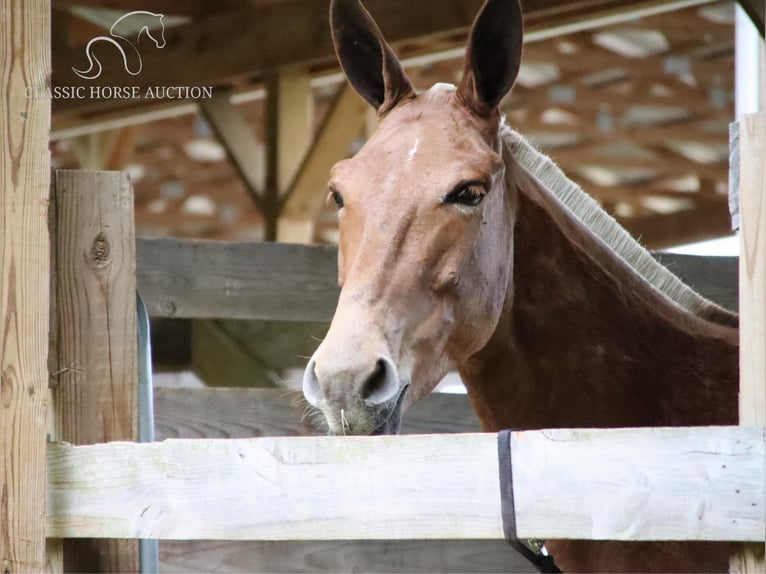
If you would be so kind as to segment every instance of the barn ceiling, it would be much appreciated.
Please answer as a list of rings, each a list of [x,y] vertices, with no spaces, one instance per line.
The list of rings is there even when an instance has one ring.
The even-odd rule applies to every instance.
[[[734,51],[734,6],[732,2],[686,2],[683,9],[585,29],[577,24],[584,16],[609,21],[617,8],[633,4],[642,9],[657,2],[563,2],[527,2],[529,37],[518,82],[502,106],[509,123],[550,154],[574,180],[652,248],[727,234],[729,228],[726,201],[728,162],[728,123],[733,119]],[[96,166],[128,169],[136,189],[136,221],[138,234],[251,240],[263,237],[262,220],[242,180],[210,127],[191,102],[135,102],[54,100],[53,164],[59,167]],[[268,55],[256,53],[274,48],[254,39],[248,53],[226,61],[226,54],[215,57],[212,47],[181,68],[171,70],[168,65],[208,39],[199,22],[210,23],[210,31],[257,14],[266,19],[293,14],[308,0],[257,0],[247,3],[223,2],[152,0],[153,10],[166,10],[168,47],[154,72],[151,57],[145,60],[140,82],[152,83],[156,72],[167,82],[227,85],[257,143],[251,161],[265,165],[265,101],[261,82]],[[449,11],[438,2],[405,25],[392,24],[400,15],[393,3],[367,1],[385,33],[389,22],[397,51],[409,61],[408,74],[421,90],[438,81],[458,81],[466,27],[480,2],[455,1]],[[71,81],[63,75],[82,45],[105,29],[117,14],[134,8],[132,0],[63,1],[54,2],[54,83]],[[312,16],[314,37],[289,44],[291,34],[269,32],[268,40],[292,47],[278,57],[279,62],[300,61],[312,71],[311,103],[313,130],[320,126],[342,84],[333,59],[327,54],[325,12]],[[315,241],[335,241],[334,210],[316,212]],[[339,160],[363,143],[364,127],[351,145],[337,151]],[[242,29],[228,33],[228,46],[246,41]],[[103,82],[117,84],[121,79],[106,77]]]

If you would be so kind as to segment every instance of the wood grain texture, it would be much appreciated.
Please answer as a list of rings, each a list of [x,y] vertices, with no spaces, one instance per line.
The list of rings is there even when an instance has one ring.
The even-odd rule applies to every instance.
[[[740,424],[759,426],[763,432],[766,421],[766,113],[744,116],[739,125],[739,149],[740,265],[739,269],[741,310],[740,319],[740,385],[739,406]],[[732,558],[731,571],[736,573],[751,574],[766,571],[766,544],[762,540],[759,544],[744,546],[741,552]],[[766,493],[766,475],[763,475],[763,488]]]
[[[337,285],[337,249],[329,246],[306,246],[286,244],[249,243],[169,239],[137,239],[138,285],[152,317],[244,319],[300,321],[330,321],[334,312],[339,291]],[[721,257],[702,257],[662,253],[661,259],[683,280],[704,295],[729,308],[736,308],[736,259]]]
[[[133,227],[133,197],[127,175],[116,172],[58,171],[54,175],[52,231],[54,250],[55,343],[52,352],[52,383],[57,439],[76,444],[89,444],[120,440],[137,440],[137,379],[135,277],[135,241]],[[132,572],[138,569],[138,542],[122,540],[66,540],[64,544],[64,567],[67,572]]]
[[[404,572],[412,574],[532,573],[536,570],[503,540],[450,541],[289,541],[245,542],[241,541],[165,541],[160,545],[161,570],[164,574],[211,573],[267,573],[271,574],[359,572],[363,573],[396,574]]]
[[[330,321],[335,308],[338,295],[336,249],[329,247],[312,247],[288,244],[248,243],[166,239],[138,239],[137,244],[138,268],[137,272],[138,286],[152,316],[188,318],[213,318],[321,321]]]
[[[746,115],[740,123],[740,202],[741,218],[740,241],[740,297],[742,308],[740,320],[740,423],[749,425],[766,426],[766,113]]]
[[[158,441],[169,438],[249,438],[265,436],[308,436],[323,433],[311,425],[311,419],[304,416],[307,405],[299,391],[290,392],[283,389],[211,388],[195,389],[177,388],[155,388],[154,392],[155,430]],[[469,406],[465,395],[432,394],[412,408],[403,418],[402,434],[476,432],[480,430],[478,420]]]
[[[493,433],[364,437],[275,437],[251,439],[181,439],[149,444],[115,443],[88,446],[50,445],[48,459],[48,535],[62,537],[146,537],[164,540],[329,540],[502,539],[496,437]],[[518,532],[521,537],[638,540],[764,540],[763,492],[764,444],[762,429],[738,427],[692,427],[684,428],[528,431],[514,435],[513,465]]]
[[[41,572],[45,567],[45,531],[44,520],[46,417],[48,390],[46,355],[49,333],[49,267],[50,251],[47,225],[50,176],[48,142],[50,127],[50,102],[26,97],[25,88],[45,87],[50,73],[50,0],[8,0],[0,3],[0,88],[3,94],[0,109],[0,461],[0,566],[5,573]]]
[[[469,540],[465,541],[292,541],[288,542],[198,541],[163,541],[160,547],[162,573],[184,572],[375,572],[450,573],[533,572],[532,567],[503,541]],[[244,389],[218,388],[188,389],[156,388],[154,392],[155,428],[157,441],[169,438],[246,438],[262,436],[307,436],[320,432],[303,419],[305,403],[300,392],[288,392],[283,389]],[[453,432],[477,432],[479,424],[464,395],[433,394],[423,400],[404,416],[402,433]]]
[[[263,161],[263,145],[259,143],[241,111],[231,103],[229,91],[215,91],[213,98],[199,100],[199,109],[213,130],[217,138],[226,150],[229,161],[240,176],[256,206],[262,209],[264,180]]]
[[[606,540],[762,540],[764,536],[764,495],[763,491],[764,453],[763,430],[758,428],[730,427],[686,427],[602,430],[562,429],[513,433],[512,438],[514,489],[519,536],[531,538],[572,538]]]

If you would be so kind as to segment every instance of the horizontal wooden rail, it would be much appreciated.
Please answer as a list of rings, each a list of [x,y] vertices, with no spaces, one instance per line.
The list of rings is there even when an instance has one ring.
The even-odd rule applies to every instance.
[[[267,540],[406,539],[502,539],[496,437],[493,433],[370,437],[289,437],[225,440],[170,440],[154,444],[112,443],[90,446],[50,445],[48,454],[47,531],[49,537]],[[521,537],[638,540],[764,540],[764,428],[727,427],[528,431],[513,434],[513,468],[518,530]]]
[[[325,433],[311,425],[311,418],[303,416],[307,405],[300,391],[288,392],[282,389],[242,388],[154,388],[155,433],[158,440],[182,438],[250,438],[266,436],[309,436]],[[481,431],[480,424],[465,395],[433,393],[409,409],[403,418],[401,434],[466,433]]]
[[[298,321],[330,321],[338,298],[336,251],[334,247],[265,243],[243,243],[216,241],[168,239],[138,239],[137,244],[137,288],[145,300],[150,316],[157,317],[250,319]]]
[[[330,321],[334,312],[338,296],[337,277],[337,252],[335,247],[288,244],[223,242],[217,241],[167,239],[138,239],[137,244],[137,274],[138,288],[146,302],[150,315],[156,317],[241,319],[300,321]],[[737,261],[735,257],[701,257],[663,253],[659,259],[699,293],[735,311],[737,299]]]

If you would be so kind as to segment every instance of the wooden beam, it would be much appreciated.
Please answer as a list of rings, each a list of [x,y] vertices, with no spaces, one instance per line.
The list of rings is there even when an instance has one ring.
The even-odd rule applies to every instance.
[[[0,84],[4,103],[0,111],[0,200],[0,351],[0,534],[0,562],[4,573],[15,574],[41,572],[46,568],[44,515],[45,485],[46,414],[48,396],[48,374],[46,360],[49,331],[49,294],[50,254],[47,221],[50,176],[48,142],[50,127],[50,106],[45,101],[25,97],[25,88],[32,85],[44,87],[50,70],[50,2],[46,0],[13,0],[0,3]]]
[[[231,103],[229,90],[217,90],[211,99],[200,100],[199,105],[201,112],[210,125],[217,138],[225,149],[229,160],[242,179],[251,198],[258,209],[262,211],[265,206],[263,191],[265,183],[265,177],[263,156],[264,150],[263,144],[257,141],[252,129],[247,123],[241,111]]]
[[[742,313],[740,328],[741,348],[740,418],[742,424],[766,426],[766,113],[746,115],[740,123],[740,165],[739,169],[740,235],[741,254],[740,259],[740,298]]]
[[[720,237],[731,234],[731,227],[726,198],[722,197],[719,201],[707,201],[702,205],[695,208],[664,215],[656,215],[634,218],[622,218],[618,221],[648,249],[660,249],[687,243]]]
[[[367,572],[397,574],[404,572],[416,572],[422,574],[439,574],[502,573],[531,574],[537,571],[528,560],[514,550],[503,540],[468,540],[464,541],[418,540],[414,541],[283,541],[252,542],[234,541],[164,541],[160,546],[160,569],[162,573],[213,572],[246,572],[254,574],[268,574],[304,572],[331,574],[341,572]]]
[[[276,383],[276,372],[270,369],[261,359],[246,348],[242,341],[226,331],[220,321],[193,320],[191,347],[192,369],[207,385],[222,387],[274,387]]]
[[[766,155],[766,113],[762,112],[758,114],[745,115],[740,122],[739,137],[739,150],[740,258],[740,381],[739,412],[741,425],[758,426],[763,433],[766,423]],[[766,570],[766,545],[762,537],[759,544],[748,545],[732,558],[731,571],[744,574],[753,574]],[[763,488],[766,493],[766,475],[763,475]]]
[[[213,3],[202,0],[186,0],[182,3],[175,0],[152,0],[150,10],[166,15],[185,16],[197,18],[207,15],[211,12],[235,8],[239,4],[234,0],[223,0]],[[102,9],[117,10],[126,12],[136,10],[147,10],[146,2],[140,0],[53,0],[53,10],[66,10],[74,6],[83,6],[95,9]]]
[[[232,570],[264,573],[305,571],[320,572],[356,571],[363,572],[426,572],[438,573],[533,572],[532,566],[503,541],[477,540],[455,541],[349,541],[319,541],[261,542],[227,541],[163,542],[160,546],[161,572],[213,571],[223,566]],[[309,436],[321,432],[310,425],[300,391],[287,392],[283,389],[155,388],[154,399],[156,439],[160,441],[170,438],[247,438],[263,436]],[[478,432],[479,424],[464,395],[432,394],[410,409],[404,417],[402,432],[408,434],[447,432]]]
[[[294,321],[330,321],[334,312],[339,291],[337,284],[337,248],[329,246],[309,246],[278,244],[221,242],[217,241],[139,238],[137,242],[138,286],[152,317],[248,319]],[[636,222],[636,231],[648,233],[649,239],[662,238],[662,230],[655,229],[654,223],[679,224],[675,216],[658,216]],[[708,279],[693,273],[697,266],[691,265],[688,276],[682,267],[677,268],[682,279],[704,290]],[[721,258],[710,258],[705,267],[712,266],[715,270],[704,272],[722,275],[731,272],[731,263]],[[718,293],[722,286],[715,284],[710,287],[710,294]],[[726,207],[717,206],[716,217],[720,217],[719,211],[726,213]],[[727,297],[737,298],[736,290]]]
[[[115,443],[89,446],[53,445],[49,448],[47,535],[66,537],[88,536],[171,539],[292,540],[502,539],[496,434],[455,434],[364,437],[280,437],[230,440],[182,439],[147,444]],[[764,440],[762,428],[724,427],[559,430],[515,432],[512,460],[519,537],[636,540],[764,540]]]
[[[205,18],[166,31],[167,46],[163,49],[141,52],[144,63],[141,75],[130,81],[143,92],[148,86],[209,86],[222,85],[236,78],[263,78],[267,71],[287,66],[319,64],[337,68],[328,27],[328,1],[300,0],[288,3],[278,2],[253,5]],[[391,43],[395,44],[448,36],[467,31],[481,4],[481,0],[455,0],[447,10],[440,3],[422,3],[414,11],[409,0],[368,0],[366,5]],[[604,16],[610,21],[618,21],[637,12],[662,10],[666,6],[703,4],[710,0],[597,0],[586,2],[579,0],[558,0],[554,5],[548,0],[524,0],[525,26],[530,33],[547,30],[554,34],[561,34],[564,27],[580,29],[583,21],[597,21]],[[84,56],[81,47],[55,55],[53,85],[90,86],[123,85],[125,73],[118,66],[108,67],[97,80],[87,83],[73,73],[71,68],[81,65]],[[83,113],[129,106],[132,101],[90,98],[83,100],[54,100],[55,112]]]
[[[306,405],[300,390],[240,388],[209,388],[195,389],[156,388],[154,392],[155,422],[156,439],[160,441],[170,438],[251,438],[263,436],[309,436],[322,433],[321,428],[312,427],[313,420],[306,417]],[[478,419],[468,403],[467,396],[435,393],[420,401],[404,415],[401,434],[456,433],[478,432],[480,428]]]
[[[334,104],[328,113],[318,132],[314,142],[288,190],[286,202],[283,207],[280,224],[283,229],[282,238],[309,243],[312,237],[298,235],[298,229],[309,227],[306,223],[312,223],[326,198],[326,185],[332,165],[348,156],[353,141],[360,136],[366,121],[368,106],[349,85],[345,84],[341,89]]]
[[[133,226],[133,195],[127,175],[120,172],[56,171],[53,198],[52,236],[54,249],[55,336],[51,359],[52,377],[52,395],[56,417],[56,439],[75,444],[87,444],[122,440],[137,441],[137,371],[135,285],[135,242]],[[137,541],[81,540],[64,540],[64,569],[68,572],[134,572],[139,570]]]
[[[123,168],[128,162],[133,150],[135,131],[131,125],[118,129],[82,135],[73,139],[73,149],[80,168],[86,170],[118,170]]]
[[[140,263],[137,272],[139,289],[146,302],[150,315],[183,318],[223,318],[316,321],[330,321],[337,302],[337,250],[332,247],[312,247],[284,244],[219,242],[215,241],[163,239],[156,240],[138,239],[137,256]]]

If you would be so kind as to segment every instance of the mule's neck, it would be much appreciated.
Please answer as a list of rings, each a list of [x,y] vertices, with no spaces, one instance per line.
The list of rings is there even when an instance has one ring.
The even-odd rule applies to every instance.
[[[736,329],[713,324],[686,311],[655,290],[623,260],[562,207],[556,198],[523,170],[517,168],[514,178],[517,195],[513,281],[499,325],[486,347],[459,367],[472,403],[486,431],[507,428],[644,426],[730,424],[737,423],[738,350]]]

